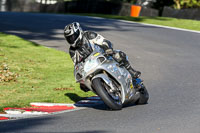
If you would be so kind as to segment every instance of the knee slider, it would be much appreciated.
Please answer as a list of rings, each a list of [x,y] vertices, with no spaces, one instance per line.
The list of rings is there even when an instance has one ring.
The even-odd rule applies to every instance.
[[[124,52],[120,51],[119,52],[120,58],[122,58],[122,60],[126,60],[126,54]]]
[[[119,52],[117,52],[113,55],[114,59],[118,62],[121,62],[122,60],[122,59]]]

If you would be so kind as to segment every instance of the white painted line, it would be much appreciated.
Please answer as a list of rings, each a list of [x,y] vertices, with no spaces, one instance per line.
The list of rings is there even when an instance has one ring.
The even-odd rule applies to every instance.
[[[50,114],[47,112],[35,111],[27,111],[23,112],[23,114],[32,115],[39,115]]]
[[[155,27],[165,28],[170,29],[184,31],[197,33],[200,33],[200,31],[191,30],[187,29],[177,28],[175,27],[165,26],[153,24],[142,23],[131,21],[124,20],[120,20],[120,21],[125,22],[135,23],[139,24],[144,25]]]
[[[82,100],[74,104],[57,103],[30,103],[30,105],[35,106],[45,106],[49,107],[58,106],[63,106],[74,107],[74,109],[65,110],[56,112],[52,112],[48,113],[49,112],[33,111],[28,111],[21,109],[10,109],[4,111],[8,114],[0,114],[0,116],[9,118],[9,120],[11,120],[20,119],[36,117],[50,115],[54,114],[58,114],[68,112],[78,111],[79,110],[86,109],[87,107],[97,105],[103,103],[103,101],[101,101],[99,97],[95,96],[93,97],[85,98],[89,100]],[[8,121],[8,120],[4,120],[4,121]]]
[[[191,30],[187,29],[179,28],[167,26],[158,25],[154,24],[150,24],[137,22],[125,20],[117,19],[111,19],[107,18],[97,17],[88,16],[86,17],[92,18],[101,19],[116,20],[123,22],[134,23],[144,25],[155,27],[165,28],[170,29],[182,31],[191,32],[200,34],[200,31]]]
[[[45,114],[36,114],[38,115],[34,114],[36,115],[24,114],[1,114],[0,116],[6,117],[11,119],[22,118],[32,117],[37,116],[41,116]]]
[[[28,113],[22,114],[0,114],[0,116],[10,118],[7,120],[1,120],[3,121],[7,121],[20,119],[33,118],[38,117],[51,115],[64,113],[68,112],[79,111],[77,110],[87,109],[84,107],[77,107],[77,108],[69,110],[67,110],[56,112],[41,114],[26,114]]]
[[[4,111],[8,114],[17,114],[15,115],[20,114],[24,114],[22,113],[26,111],[22,110],[24,111],[20,110],[6,110]]]
[[[77,108],[69,110],[67,110],[56,112],[50,113],[53,114],[59,114],[67,112],[71,112],[81,110],[86,109],[86,107],[77,107]],[[50,115],[49,113],[48,115]]]
[[[74,108],[74,104],[70,104],[60,103],[30,103],[31,106],[50,106],[48,107],[53,106],[73,106]]]
[[[48,113],[48,112],[34,111],[28,111],[17,109],[15,110],[11,109],[9,110],[5,110],[6,113],[9,114],[17,115],[20,114],[35,115],[49,114]]]

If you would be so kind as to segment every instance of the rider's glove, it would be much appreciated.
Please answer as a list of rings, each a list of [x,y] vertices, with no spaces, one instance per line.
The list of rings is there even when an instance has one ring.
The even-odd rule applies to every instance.
[[[113,50],[114,49],[109,49],[105,50],[105,53],[108,55],[112,55],[114,53]]]

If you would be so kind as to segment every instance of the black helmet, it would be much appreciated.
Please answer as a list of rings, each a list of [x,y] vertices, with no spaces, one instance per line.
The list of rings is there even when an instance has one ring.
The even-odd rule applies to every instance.
[[[75,47],[79,44],[82,38],[82,34],[83,34],[82,28],[81,28],[79,23],[78,22],[74,22],[70,24],[65,27],[64,31],[64,35],[67,41],[70,45],[70,46]]]

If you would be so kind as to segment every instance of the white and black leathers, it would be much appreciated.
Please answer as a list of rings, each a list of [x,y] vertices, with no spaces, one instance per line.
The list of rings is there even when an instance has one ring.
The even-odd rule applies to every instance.
[[[111,42],[107,40],[101,35],[94,32],[88,31],[84,31],[82,37],[82,38],[79,43],[79,44],[75,46],[77,47],[70,46],[69,51],[71,57],[74,63],[75,64],[80,62],[87,58],[90,54],[91,54],[92,50],[90,47],[90,45],[88,45],[88,40],[91,43],[96,44],[103,48],[104,52],[105,51],[108,49],[113,49],[112,46]]]

